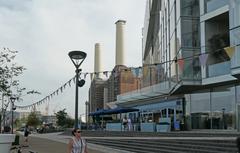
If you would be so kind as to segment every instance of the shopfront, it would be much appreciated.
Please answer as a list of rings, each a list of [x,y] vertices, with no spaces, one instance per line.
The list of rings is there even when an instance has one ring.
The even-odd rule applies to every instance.
[[[237,112],[239,112],[238,108],[240,99],[240,85],[230,85],[228,86],[221,86],[204,90],[198,91],[191,94],[185,95],[186,101],[186,121],[189,129],[213,129],[230,130],[234,130],[239,128],[239,116]]]
[[[163,101],[156,103],[138,106],[134,108],[140,109],[139,110],[139,115],[141,126],[141,131],[148,132],[154,132],[158,130],[157,126],[162,123],[166,124],[168,124],[163,122],[168,122],[170,127],[170,130],[180,130],[180,125],[182,121],[183,123],[183,99],[179,98],[181,99],[176,99],[167,101]]]

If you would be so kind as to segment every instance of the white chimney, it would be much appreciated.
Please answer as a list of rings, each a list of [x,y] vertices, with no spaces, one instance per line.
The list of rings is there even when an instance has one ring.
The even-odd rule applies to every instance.
[[[97,43],[95,45],[95,55],[94,68],[94,72],[101,72],[102,71],[102,67],[101,62],[102,64],[101,60],[102,62],[101,54],[101,50],[100,45],[101,44]],[[100,74],[99,74],[95,76],[95,78],[99,78],[100,76]]]
[[[126,21],[122,20],[118,20],[115,24],[116,24],[116,52],[115,63],[116,61],[115,65],[125,65],[125,56],[124,58],[125,54],[125,38],[124,40],[125,32],[124,34],[125,29],[125,25]]]

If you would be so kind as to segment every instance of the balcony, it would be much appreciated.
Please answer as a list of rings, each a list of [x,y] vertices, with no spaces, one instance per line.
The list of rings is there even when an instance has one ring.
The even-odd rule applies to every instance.
[[[208,13],[222,7],[226,5],[228,5],[229,1],[227,0],[205,0],[205,13]]]
[[[219,63],[211,65],[208,66],[208,77],[211,78],[209,77],[214,77],[224,75],[229,74],[231,73],[230,66],[231,68],[231,64],[230,61],[226,61],[226,62]]]

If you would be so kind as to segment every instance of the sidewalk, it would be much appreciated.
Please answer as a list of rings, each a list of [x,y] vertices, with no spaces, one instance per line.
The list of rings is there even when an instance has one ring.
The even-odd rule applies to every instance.
[[[68,139],[53,139],[58,137],[54,137],[50,139],[48,138],[54,135],[49,134],[51,135],[47,136],[46,134],[44,134],[45,136],[34,134],[29,136],[29,147],[23,147],[22,149],[23,153],[29,153],[29,151],[33,151],[35,153],[66,153],[67,151],[67,147]],[[88,153],[104,153],[102,152],[98,151],[88,148]],[[20,144],[22,144],[24,140],[22,135],[20,135]]]
[[[29,153],[28,150],[31,150],[36,152],[37,153],[66,153],[67,151],[67,146],[68,142],[71,137],[72,136],[67,136],[61,135],[60,136],[61,132],[57,133],[41,134],[31,134],[29,137],[29,147],[27,148],[23,148],[23,153]],[[107,147],[104,146],[87,143],[88,149],[88,153],[129,153],[128,151],[124,151]],[[23,136],[21,132],[20,134],[20,144],[22,144],[23,140]]]

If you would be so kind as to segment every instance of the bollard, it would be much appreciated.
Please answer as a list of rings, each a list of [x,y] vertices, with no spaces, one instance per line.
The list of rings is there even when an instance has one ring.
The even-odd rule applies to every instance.
[[[240,137],[237,137],[236,142],[238,149],[238,153],[240,153]]]

